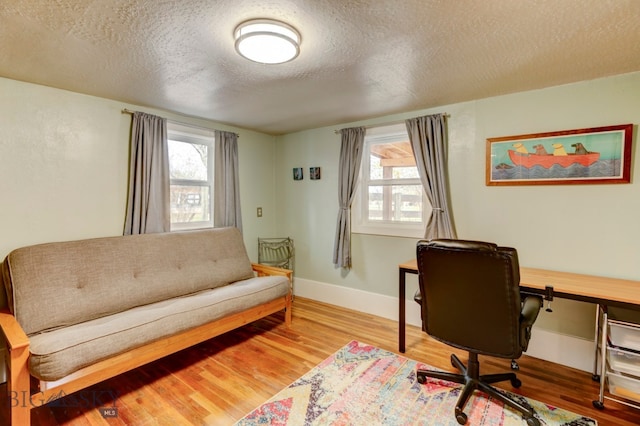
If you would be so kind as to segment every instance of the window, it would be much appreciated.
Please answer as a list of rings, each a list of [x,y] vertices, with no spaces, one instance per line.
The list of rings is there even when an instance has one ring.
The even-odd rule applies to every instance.
[[[358,189],[352,207],[352,230],[356,233],[376,234],[419,238],[423,237],[427,219],[431,209],[421,183],[407,132],[403,124],[376,128],[367,130]]]
[[[213,161],[214,141],[213,132],[182,126],[172,123],[168,123],[168,141],[170,180],[170,200],[171,230],[180,230],[213,227]]]

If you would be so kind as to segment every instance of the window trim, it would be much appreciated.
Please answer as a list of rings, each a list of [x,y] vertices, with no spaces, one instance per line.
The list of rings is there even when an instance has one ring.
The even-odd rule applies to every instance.
[[[167,122],[167,134],[168,140],[176,141],[185,143],[206,145],[208,147],[207,152],[207,180],[175,179],[170,179],[170,187],[173,185],[183,185],[209,187],[210,201],[209,206],[210,210],[209,214],[210,220],[184,223],[170,223],[170,231],[178,231],[213,228],[214,224],[214,158],[215,140],[214,131]]]
[[[371,145],[393,142],[409,138],[404,124],[399,124],[368,129],[365,137],[363,155],[358,179],[358,183],[351,209],[351,233],[413,238],[422,238],[431,212],[431,207],[421,182],[420,178],[402,179],[385,178],[373,180],[369,179]],[[366,194],[371,184],[378,185],[397,185],[401,184],[418,185],[422,188],[422,221],[414,223],[403,223],[388,221],[368,221],[368,206]]]

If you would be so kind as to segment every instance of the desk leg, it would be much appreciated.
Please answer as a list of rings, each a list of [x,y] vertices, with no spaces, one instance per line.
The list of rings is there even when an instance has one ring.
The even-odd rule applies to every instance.
[[[606,377],[606,352],[608,337],[608,315],[607,308],[608,307],[604,306],[602,316],[601,347],[600,349],[601,353],[600,363],[601,361],[600,370],[600,382],[599,397],[597,401],[593,401],[593,406],[598,409],[604,409],[604,392]]]
[[[599,352],[600,338],[599,340],[600,334],[600,310],[601,312],[600,304],[596,304],[595,332],[594,333],[594,364],[592,378],[593,381],[600,381],[599,366]]]
[[[405,317],[406,299],[406,287],[405,282],[406,276],[406,272],[402,267],[399,270],[399,352],[404,353],[405,351],[405,335],[406,321]]]

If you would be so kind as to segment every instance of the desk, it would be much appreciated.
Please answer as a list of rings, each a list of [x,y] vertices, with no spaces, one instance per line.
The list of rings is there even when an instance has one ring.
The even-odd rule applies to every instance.
[[[602,277],[532,268],[520,267],[520,283],[521,293],[539,295],[550,302],[555,297],[587,302],[598,305],[596,316],[596,326],[594,343],[596,355],[594,361],[593,379],[600,382],[599,399],[593,401],[594,408],[604,409],[604,391],[606,360],[607,334],[607,307],[620,307],[629,309],[640,310],[640,281],[636,281]],[[406,273],[418,274],[417,259],[399,264],[399,351],[405,353],[405,335],[406,321],[405,317],[406,299]],[[600,321],[600,307],[604,308],[604,324],[600,344],[600,370],[603,375],[601,379],[598,373],[598,352]],[[636,408],[640,407],[612,397],[607,398]]]
[[[543,296],[545,300],[551,301],[555,297],[581,301],[606,306],[613,306],[631,309],[640,310],[640,281],[636,281],[602,277],[540,269],[520,267],[520,282],[521,292],[525,294],[534,294]],[[399,265],[399,351],[405,353],[405,335],[406,321],[405,317],[406,299],[406,273],[418,274],[417,260],[414,259]]]

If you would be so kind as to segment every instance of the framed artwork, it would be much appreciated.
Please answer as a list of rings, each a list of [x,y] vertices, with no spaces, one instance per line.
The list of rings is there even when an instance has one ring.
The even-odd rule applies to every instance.
[[[301,167],[296,167],[298,168],[293,168],[293,179],[297,181],[298,180],[303,180],[303,168]]]
[[[486,140],[486,185],[533,185],[630,183],[633,124],[611,126],[492,138]]]
[[[319,167],[310,167],[310,179],[313,180],[319,180],[321,177],[321,168]]]

